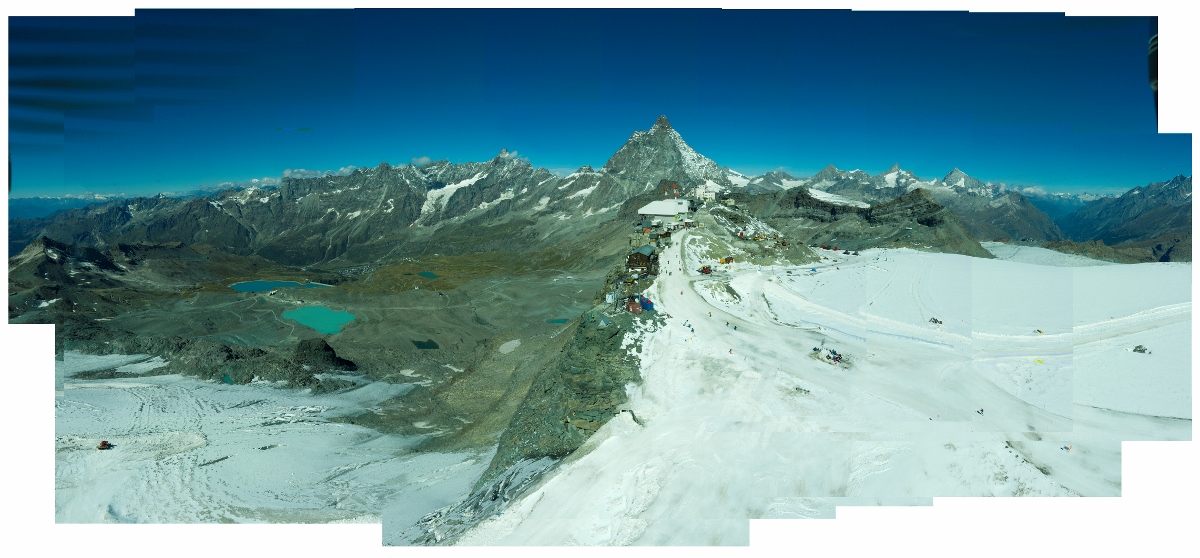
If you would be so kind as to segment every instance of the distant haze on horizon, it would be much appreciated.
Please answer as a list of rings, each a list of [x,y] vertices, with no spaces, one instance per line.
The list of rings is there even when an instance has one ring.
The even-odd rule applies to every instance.
[[[258,181],[389,164],[487,161],[503,148],[561,175],[587,165],[599,169],[635,130],[648,130],[661,113],[698,153],[746,175],[782,170],[803,179],[830,165],[880,174],[896,163],[925,180],[941,178],[956,167],[977,179],[1056,192],[1117,193],[1191,172],[1191,134],[1158,134],[1147,70],[1147,42],[1157,25],[1155,17],[1068,17],[1054,13],[877,12],[782,10],[459,10],[399,9],[391,10],[138,10],[134,17],[10,17],[10,142],[14,197],[78,195],[87,192],[141,196]]]

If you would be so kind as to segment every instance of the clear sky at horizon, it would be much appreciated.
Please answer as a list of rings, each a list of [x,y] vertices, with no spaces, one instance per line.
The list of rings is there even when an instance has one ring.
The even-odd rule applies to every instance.
[[[1191,134],[1158,134],[1147,70],[1147,44],[1155,20],[1149,17],[1068,17],[1055,13],[878,12],[764,10],[400,10],[138,10],[135,17],[9,18],[10,140],[14,197],[84,193],[146,195],[316,171],[444,158],[456,162],[488,160],[503,147],[557,173],[602,164],[637,130],[648,129],[660,113],[701,154],[748,175],[778,169],[807,177],[827,165],[878,173],[897,163],[923,178],[940,178],[956,166],[976,178],[1059,191],[1116,192],[1191,172]]]

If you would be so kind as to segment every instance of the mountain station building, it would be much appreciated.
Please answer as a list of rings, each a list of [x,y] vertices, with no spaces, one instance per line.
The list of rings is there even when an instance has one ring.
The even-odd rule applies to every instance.
[[[681,215],[685,216],[689,210],[689,200],[676,198],[653,201],[638,210],[639,215],[647,219],[653,220],[660,219],[664,222],[670,222],[679,221],[683,219]]]

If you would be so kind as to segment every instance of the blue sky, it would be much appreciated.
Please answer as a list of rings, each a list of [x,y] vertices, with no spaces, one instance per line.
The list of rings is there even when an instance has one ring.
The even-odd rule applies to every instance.
[[[828,165],[879,173],[896,163],[924,178],[940,178],[956,166],[976,178],[1061,191],[1117,191],[1191,172],[1191,134],[1157,134],[1153,98],[1147,79],[1146,48],[1154,18],[951,12],[879,12],[684,9],[680,10],[444,10],[218,11],[140,10],[132,17],[10,18],[10,132],[14,197],[92,193],[147,195],[292,174],[436,159],[464,162],[490,159],[503,147],[558,173],[588,164],[599,168],[635,130],[648,129],[662,113],[697,152],[743,173],[756,174],[779,168],[804,177]]]

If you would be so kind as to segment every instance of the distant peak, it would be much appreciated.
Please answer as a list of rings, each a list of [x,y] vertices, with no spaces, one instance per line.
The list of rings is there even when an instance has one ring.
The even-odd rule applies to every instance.
[[[595,171],[591,165],[584,165],[576,171],[576,173],[587,174],[594,173]]]
[[[502,148],[498,155],[491,161],[495,164],[502,164],[514,159],[518,156],[518,152],[516,151],[509,153],[506,148]]]
[[[902,170],[898,162],[897,162],[890,168],[885,172],[885,174],[895,172],[899,172]]]
[[[949,182],[951,179],[965,177],[969,176],[958,168],[954,167],[945,177],[942,181]]]
[[[669,121],[665,115],[660,115],[657,119],[652,129],[657,129],[666,130],[673,129]]]

